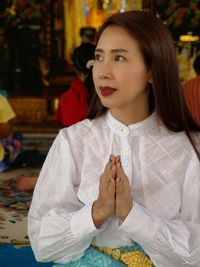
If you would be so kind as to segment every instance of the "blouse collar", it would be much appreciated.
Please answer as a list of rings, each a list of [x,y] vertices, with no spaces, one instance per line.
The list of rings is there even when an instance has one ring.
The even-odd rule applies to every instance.
[[[106,113],[105,117],[106,123],[109,128],[116,133],[120,135],[129,135],[129,134],[137,136],[138,135],[143,135],[150,131],[151,130],[156,127],[158,127],[158,118],[155,111],[148,117],[142,121],[135,123],[131,125],[127,126],[113,117],[110,110]]]

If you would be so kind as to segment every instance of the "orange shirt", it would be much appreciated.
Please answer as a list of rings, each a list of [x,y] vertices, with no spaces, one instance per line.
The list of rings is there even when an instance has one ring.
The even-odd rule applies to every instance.
[[[186,102],[191,113],[194,119],[200,124],[200,75],[188,81],[183,84],[183,92]]]

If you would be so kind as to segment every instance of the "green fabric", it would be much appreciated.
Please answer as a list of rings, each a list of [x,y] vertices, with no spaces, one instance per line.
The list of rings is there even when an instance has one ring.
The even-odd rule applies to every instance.
[[[125,267],[126,265],[120,262],[113,259],[112,256],[107,255],[102,252],[101,252],[94,248],[90,247],[85,251],[84,255],[81,259],[74,261],[70,263],[64,264],[56,264],[52,266],[54,267]],[[135,243],[134,242],[133,246],[119,248],[121,252],[125,252],[134,251],[138,250],[144,252],[142,248],[139,244]]]

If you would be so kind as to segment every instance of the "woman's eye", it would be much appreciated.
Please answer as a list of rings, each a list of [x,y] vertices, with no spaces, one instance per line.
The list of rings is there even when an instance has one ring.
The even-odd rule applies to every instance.
[[[97,54],[96,53],[94,59],[95,57],[95,61],[101,61],[102,59],[101,55]]]
[[[116,55],[115,57],[115,61],[121,61],[126,59],[124,57],[120,55]]]

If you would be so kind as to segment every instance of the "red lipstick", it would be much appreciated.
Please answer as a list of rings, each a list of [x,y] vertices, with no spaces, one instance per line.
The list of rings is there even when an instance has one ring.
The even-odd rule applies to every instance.
[[[101,95],[104,96],[109,96],[113,94],[115,94],[113,93],[117,90],[116,89],[111,87],[105,86],[100,86]]]

